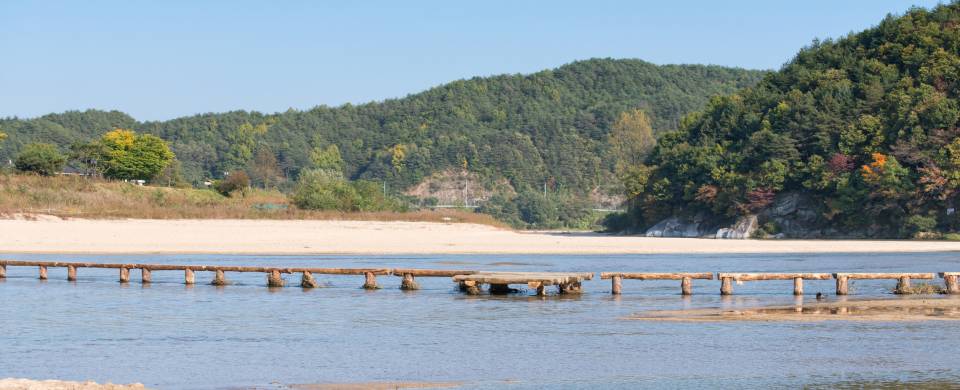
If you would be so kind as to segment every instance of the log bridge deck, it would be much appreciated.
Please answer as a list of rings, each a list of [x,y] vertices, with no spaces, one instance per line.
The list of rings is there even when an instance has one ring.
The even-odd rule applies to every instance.
[[[478,272],[470,274],[456,275],[452,276],[453,281],[459,283],[462,290],[471,295],[476,295],[480,293],[482,284],[490,284],[489,291],[494,294],[511,292],[509,285],[516,284],[524,284],[531,288],[536,290],[538,296],[546,296],[546,287],[556,285],[559,293],[578,293],[582,292],[581,281],[593,279],[593,273],[535,272]]]
[[[622,291],[622,279],[649,280],[681,280],[681,295],[692,295],[692,279],[698,279],[713,280],[713,273],[709,272],[693,273],[631,273],[609,272],[601,273],[601,280],[611,279],[612,283],[611,293],[618,296]]]
[[[834,273],[833,276],[836,281],[836,295],[848,295],[849,290],[848,281],[852,279],[896,279],[898,282],[894,292],[898,294],[902,294],[909,293],[911,289],[911,279],[934,279],[937,275],[933,273]],[[951,279],[944,277],[948,290],[950,289]],[[956,280],[955,276],[952,280],[954,287],[956,291]],[[943,273],[946,274],[960,274],[960,273]]]
[[[184,284],[196,284],[195,272],[214,272],[211,284],[220,286],[228,284],[225,272],[250,272],[266,274],[268,287],[283,287],[285,283],[281,274],[301,273],[300,287],[307,288],[320,287],[313,274],[340,275],[364,275],[363,289],[378,289],[377,275],[394,275],[401,278],[400,289],[414,290],[419,288],[415,277],[451,277],[467,294],[479,294],[483,284],[490,284],[490,293],[504,293],[512,291],[508,285],[523,284],[537,290],[537,295],[545,295],[547,286],[558,286],[560,293],[580,293],[583,280],[592,280],[594,274],[589,272],[487,272],[472,270],[448,270],[424,269],[277,267],[110,263],[36,261],[0,260],[0,278],[6,277],[6,266],[38,267],[39,279],[48,280],[48,268],[67,268],[67,281],[76,281],[79,268],[103,268],[119,270],[119,281],[127,284],[130,280],[130,270],[139,269],[141,274],[141,283],[152,283],[152,271],[184,271]],[[894,279],[898,281],[895,293],[902,294],[911,292],[911,279],[934,279],[939,275],[933,273],[718,273],[715,277],[721,281],[721,295],[733,294],[732,282],[771,280],[794,280],[794,295],[803,295],[803,279],[824,280],[832,278],[836,280],[836,295],[847,295],[849,291],[849,280],[862,279]],[[681,294],[692,295],[692,279],[713,280],[714,274],[709,272],[689,273],[643,273],[603,272],[600,279],[612,279],[612,294],[621,294],[622,279],[649,280],[681,280]],[[948,294],[960,294],[960,272],[941,272]]]
[[[6,266],[34,266],[39,268],[39,279],[44,280],[48,279],[48,268],[67,268],[67,281],[77,281],[78,268],[102,268],[119,270],[119,282],[127,284],[130,280],[130,270],[139,269],[141,273],[141,283],[145,284],[152,283],[152,271],[168,271],[175,270],[184,271],[184,283],[190,285],[195,283],[195,272],[214,272],[214,278],[210,284],[220,286],[229,284],[225,276],[225,272],[245,272],[265,273],[267,277],[267,286],[272,287],[284,287],[284,281],[281,274],[301,273],[301,287],[312,288],[320,286],[312,275],[317,274],[340,275],[363,275],[365,278],[364,289],[378,289],[376,275],[390,275],[392,270],[383,268],[326,268],[302,267],[225,266],[152,264],[100,263],[55,262],[41,261],[25,261],[3,260],[0,263],[0,278],[6,277]]]
[[[733,286],[732,282],[775,280],[793,280],[794,284],[793,295],[803,295],[803,279],[822,280],[830,279],[832,275],[828,273],[718,273],[717,277],[721,280],[721,295],[733,295]]]

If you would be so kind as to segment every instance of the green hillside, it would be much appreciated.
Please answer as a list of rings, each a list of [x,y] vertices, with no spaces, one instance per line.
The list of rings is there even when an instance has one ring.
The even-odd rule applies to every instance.
[[[506,75],[457,81],[402,98],[373,103],[266,114],[245,111],[199,115],[158,122],[139,122],[121,112],[88,111],[53,114],[26,120],[11,118],[0,120],[0,130],[10,136],[0,147],[0,159],[12,159],[27,142],[50,142],[66,151],[73,142],[89,140],[117,127],[155,134],[169,142],[181,165],[181,174],[194,185],[236,169],[258,171],[257,165],[275,166],[273,179],[250,175],[266,184],[289,188],[302,168],[309,167],[311,150],[336,145],[343,159],[346,177],[384,182],[389,190],[398,192],[415,185],[431,175],[446,170],[467,170],[493,193],[502,192],[509,203],[515,194],[530,191],[557,193],[580,199],[596,188],[605,193],[620,192],[603,185],[618,182],[611,177],[615,165],[607,139],[612,126],[622,113],[640,108],[649,116],[654,133],[676,128],[682,116],[705,105],[711,96],[730,93],[757,82],[764,72],[702,65],[656,65],[637,60],[593,59],[527,75]]]
[[[782,231],[777,218],[762,219],[786,194],[802,201],[809,212],[793,232],[800,235],[900,237],[954,231],[959,227],[955,210],[960,178],[960,100],[960,6],[957,2],[930,10],[915,8],[900,16],[889,16],[873,28],[835,40],[818,41],[800,51],[794,59],[777,72],[767,75],[760,83],[730,95],[713,98],[706,108],[683,119],[679,131],[663,134],[644,166],[636,166],[627,185],[631,201],[630,221],[613,220],[619,227],[645,228],[670,215],[730,221],[741,215],[760,214],[763,234]]]

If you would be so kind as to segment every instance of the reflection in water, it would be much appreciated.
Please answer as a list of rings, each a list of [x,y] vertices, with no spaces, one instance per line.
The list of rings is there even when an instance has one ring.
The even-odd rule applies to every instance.
[[[791,315],[813,313],[818,304],[814,296],[792,297],[792,281],[751,282],[736,287],[734,296],[719,296],[719,281],[696,281],[693,296],[682,297],[675,281],[625,281],[622,296],[610,295],[610,281],[586,281],[583,294],[537,297],[525,287],[515,294],[468,296],[458,291],[449,278],[416,278],[422,290],[401,292],[398,277],[378,277],[381,290],[362,290],[363,277],[315,275],[327,288],[301,289],[298,278],[287,279],[287,287],[267,289],[264,274],[227,273],[230,286],[211,286],[212,272],[197,272],[197,285],[184,285],[182,271],[154,271],[150,287],[118,283],[115,270],[84,269],[76,282],[67,283],[61,270],[51,269],[48,282],[37,281],[36,269],[9,267],[8,278],[0,281],[0,377],[50,378],[121,383],[141,382],[156,388],[277,387],[271,383],[462,382],[464,388],[611,388],[700,388],[839,387],[854,377],[853,383],[940,384],[960,378],[960,360],[929,351],[942,351],[946,342],[960,340],[960,326],[950,321],[892,322],[708,322],[694,323],[625,321],[621,318],[657,310],[738,310],[771,305],[788,307]],[[956,268],[955,253],[909,255],[849,255],[411,256],[217,256],[213,255],[141,256],[4,256],[13,259],[201,264],[472,269],[493,269],[499,271],[776,272],[937,272]],[[823,303],[849,303],[847,313],[820,308],[822,316],[857,316],[856,300],[886,298],[896,281],[857,281],[854,296],[834,297],[833,281],[806,281],[807,291],[828,293]],[[945,309],[929,315],[955,315]],[[138,274],[130,282],[139,285]]]

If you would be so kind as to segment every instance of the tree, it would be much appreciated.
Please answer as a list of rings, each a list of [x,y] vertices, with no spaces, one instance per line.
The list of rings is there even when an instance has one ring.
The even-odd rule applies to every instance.
[[[614,159],[616,171],[622,174],[630,167],[640,165],[656,144],[649,118],[642,110],[636,109],[635,110],[622,112],[612,127],[609,136],[609,142],[611,153]]]
[[[33,143],[25,146],[15,161],[15,166],[19,171],[36,173],[45,176],[51,176],[61,171],[66,161],[66,159],[54,145],[41,143]]]
[[[342,173],[343,169],[343,161],[339,149],[334,143],[325,148],[315,147],[309,156],[315,169],[338,172]]]
[[[225,167],[228,169],[239,169],[245,166],[251,159],[258,139],[267,133],[268,129],[266,124],[262,123],[255,126],[248,122],[245,122],[232,131],[227,132],[226,137],[229,146],[225,158]]]
[[[104,145],[106,152],[104,159],[104,175],[110,178],[128,180],[151,180],[165,169],[173,160],[175,156],[170,150],[166,142],[155,136],[148,134],[136,134],[133,130],[117,129],[103,135],[100,142]]]
[[[87,143],[77,142],[70,146],[69,158],[73,167],[78,169],[84,174],[94,177],[102,176],[104,167],[102,161],[108,154],[108,150],[103,142],[97,141]]]
[[[258,148],[251,163],[248,166],[249,175],[252,183],[258,185],[263,188],[268,188],[273,187],[280,183],[284,178],[275,155],[268,147],[263,146]]]

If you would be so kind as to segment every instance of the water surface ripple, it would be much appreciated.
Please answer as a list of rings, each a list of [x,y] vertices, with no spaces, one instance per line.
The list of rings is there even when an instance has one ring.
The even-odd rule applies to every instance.
[[[611,297],[609,281],[586,281],[582,296],[536,298],[529,292],[506,296],[465,296],[446,278],[419,278],[421,291],[398,291],[399,277],[379,276],[382,291],[361,290],[362,276],[316,276],[330,287],[308,290],[293,287],[266,289],[264,274],[226,274],[234,284],[223,288],[206,285],[213,275],[197,272],[197,286],[182,285],[182,271],[154,271],[152,285],[140,286],[138,270],[131,271],[131,284],[117,284],[117,270],[80,269],[78,282],[67,282],[65,269],[50,269],[50,280],[38,281],[36,268],[9,267],[7,279],[0,280],[0,377],[136,382],[163,389],[259,387],[276,388],[279,384],[396,381],[463,382],[466,388],[563,388],[794,387],[805,384],[829,387],[852,383],[957,383],[960,379],[960,358],[951,352],[960,340],[960,324],[953,322],[752,322],[690,323],[627,321],[620,318],[646,310],[793,304],[792,281],[749,282],[735,286],[735,296],[721,299],[718,281],[694,281],[694,297],[681,298],[677,281],[624,281],[623,296]],[[343,267],[469,268],[504,271],[849,272],[936,272],[960,269],[957,253],[908,254],[532,256],[528,255],[356,256],[95,255],[4,255],[5,259],[190,264]],[[895,281],[852,280],[853,298],[889,297]],[[804,281],[808,301],[820,290],[833,298],[834,281]],[[285,275],[288,285],[297,285],[299,275]]]

